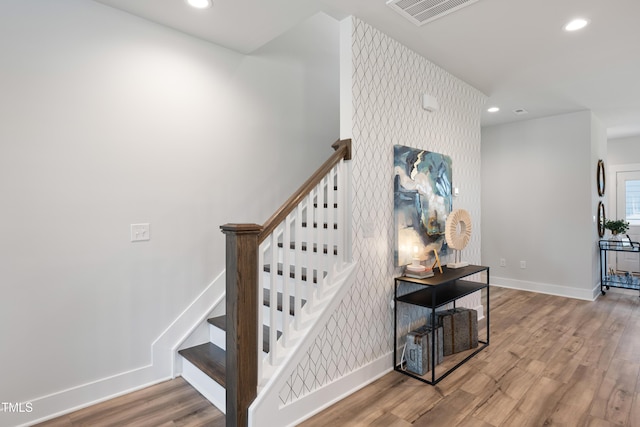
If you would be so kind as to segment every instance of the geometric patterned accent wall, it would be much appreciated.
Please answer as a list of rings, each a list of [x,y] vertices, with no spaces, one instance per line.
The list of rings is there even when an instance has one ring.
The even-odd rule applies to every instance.
[[[453,208],[463,208],[469,211],[474,224],[471,241],[463,252],[464,260],[480,264],[481,178],[480,122],[481,110],[486,98],[482,93],[357,18],[352,18],[353,104],[353,129],[352,140],[354,157],[352,161],[353,185],[353,254],[359,269],[352,289],[280,392],[281,403],[287,404],[393,351],[393,312],[390,304],[393,293],[393,278],[402,272],[394,266],[393,146],[399,144],[448,155],[452,160],[452,185],[460,189],[460,195],[453,199]],[[422,109],[421,97],[424,92],[436,96],[440,106],[438,111],[430,113]],[[363,227],[373,227],[373,237],[363,237]]]

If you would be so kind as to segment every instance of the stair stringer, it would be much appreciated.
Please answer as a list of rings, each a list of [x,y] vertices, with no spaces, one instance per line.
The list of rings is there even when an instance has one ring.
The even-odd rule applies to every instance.
[[[162,333],[152,344],[152,364],[157,375],[166,378],[174,378],[182,373],[180,358],[177,352],[181,345],[192,335],[199,325],[203,324],[215,308],[224,302],[226,278],[226,270],[223,270],[180,314]]]
[[[272,370],[266,383],[259,385],[258,396],[249,408],[248,425],[256,427],[266,426],[264,427],[292,425],[297,419],[289,419],[287,412],[281,410],[285,407],[280,402],[279,393],[287,380],[296,368],[338,307],[340,303],[351,288],[355,280],[357,262],[351,262],[335,276],[332,284],[325,287],[325,294],[323,298],[315,301],[313,312],[305,313],[303,325],[308,325],[295,333],[299,337],[291,347],[286,349],[286,354]],[[265,373],[269,371],[269,366],[264,366]]]

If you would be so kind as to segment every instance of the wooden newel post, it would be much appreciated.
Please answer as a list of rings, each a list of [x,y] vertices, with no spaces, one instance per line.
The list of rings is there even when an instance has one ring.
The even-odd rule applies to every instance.
[[[257,333],[258,313],[258,236],[263,227],[256,224],[226,224],[220,227],[226,238],[226,319],[227,323],[226,340],[226,426],[243,427],[248,425],[248,408],[257,395],[258,355]]]

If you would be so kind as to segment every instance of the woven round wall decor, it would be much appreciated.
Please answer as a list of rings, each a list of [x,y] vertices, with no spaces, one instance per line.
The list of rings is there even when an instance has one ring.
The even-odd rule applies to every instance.
[[[445,238],[450,248],[460,251],[466,247],[470,240],[472,229],[472,224],[470,215],[465,209],[456,209],[449,214],[445,224]]]

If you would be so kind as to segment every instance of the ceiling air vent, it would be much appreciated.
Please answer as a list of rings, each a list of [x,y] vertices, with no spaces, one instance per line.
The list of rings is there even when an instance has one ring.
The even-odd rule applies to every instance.
[[[388,0],[387,5],[418,26],[420,26],[439,18],[478,1],[479,0]]]

